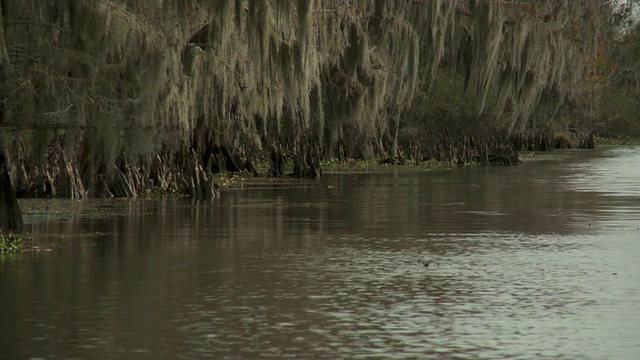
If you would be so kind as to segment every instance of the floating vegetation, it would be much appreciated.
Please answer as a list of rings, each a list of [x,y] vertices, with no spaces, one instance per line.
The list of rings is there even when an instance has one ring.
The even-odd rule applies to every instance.
[[[599,137],[597,143],[600,145],[627,145],[631,148],[635,147],[636,145],[640,145],[640,137],[616,136],[610,136],[608,137]]]
[[[21,253],[23,246],[23,241],[22,237],[16,236],[11,233],[6,236],[0,232],[0,254],[5,253]]]

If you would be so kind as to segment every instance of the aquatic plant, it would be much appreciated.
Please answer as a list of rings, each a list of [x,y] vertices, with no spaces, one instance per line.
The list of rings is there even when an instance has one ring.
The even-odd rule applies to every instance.
[[[0,231],[0,253],[18,253],[22,251],[23,244],[22,243],[23,239],[22,238],[11,233],[5,237]]]

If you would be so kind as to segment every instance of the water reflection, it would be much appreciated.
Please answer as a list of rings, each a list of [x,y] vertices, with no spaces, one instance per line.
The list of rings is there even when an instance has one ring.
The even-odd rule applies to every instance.
[[[539,162],[511,168],[473,168],[427,173],[342,174],[329,176],[307,188],[226,191],[222,198],[201,203],[188,200],[82,201],[22,201],[36,243],[54,250],[0,258],[0,308],[7,309],[0,326],[0,358],[234,358],[541,358],[633,358],[640,347],[635,335],[640,329],[640,270],[636,260],[640,245],[638,205],[626,167],[612,169],[611,164],[637,162],[635,153],[622,149],[605,149],[568,162]],[[432,259],[429,269],[423,267],[419,259]]]

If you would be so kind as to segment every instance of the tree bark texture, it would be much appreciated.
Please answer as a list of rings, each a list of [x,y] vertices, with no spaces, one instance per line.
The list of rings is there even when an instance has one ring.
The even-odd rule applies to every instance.
[[[20,209],[18,205],[16,194],[11,182],[4,153],[0,152],[0,228],[4,231],[22,232],[23,226],[23,221]]]

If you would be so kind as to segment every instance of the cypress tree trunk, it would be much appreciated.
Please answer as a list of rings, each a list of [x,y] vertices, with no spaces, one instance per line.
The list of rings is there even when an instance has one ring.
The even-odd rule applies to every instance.
[[[6,231],[10,230],[16,232],[21,232],[23,228],[23,222],[17,199],[16,194],[11,183],[7,165],[5,159],[4,152],[0,150],[0,228]]]
[[[549,126],[561,128],[573,109],[589,109],[602,89],[589,73],[605,80],[599,56],[589,56],[601,41],[609,2],[592,1],[507,1],[481,0],[373,1],[300,0],[296,1],[253,0],[198,1],[152,0],[72,0],[46,1],[0,0],[0,140],[12,144],[4,149],[6,157],[27,167],[10,167],[16,176],[55,196],[83,197],[90,188],[91,194],[133,196],[151,181],[139,181],[151,173],[162,189],[182,189],[195,194],[201,169],[238,171],[242,165],[233,154],[269,154],[269,144],[278,144],[279,150],[271,151],[272,175],[282,177],[286,156],[297,156],[298,174],[316,173],[319,155],[372,156],[375,149],[394,158],[406,151],[398,138],[399,128],[416,129],[424,134],[411,140],[419,148],[429,147],[427,158],[458,161],[459,151],[452,151],[462,130],[481,135],[485,128],[518,132],[528,128],[535,116],[548,120]],[[228,150],[227,154],[210,152],[214,144]],[[479,154],[490,155],[486,139]]]

